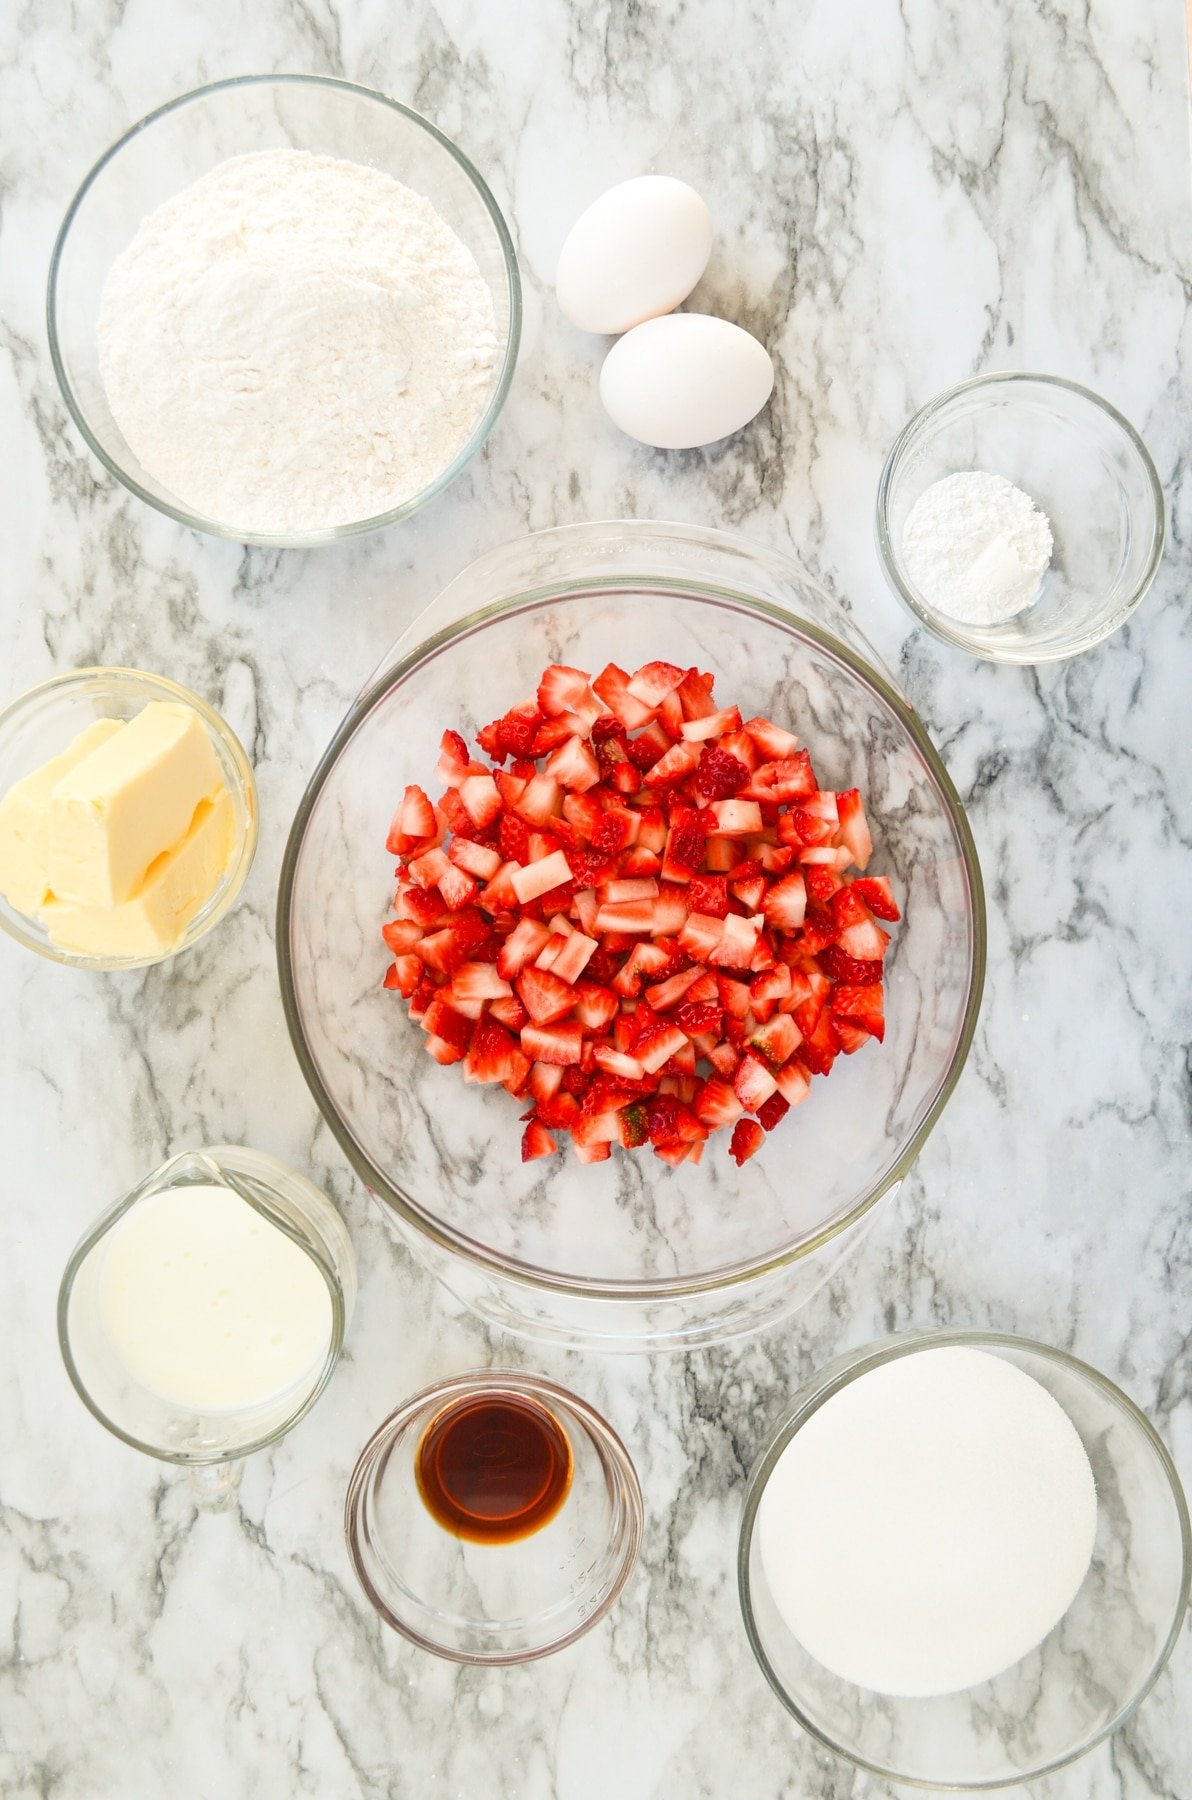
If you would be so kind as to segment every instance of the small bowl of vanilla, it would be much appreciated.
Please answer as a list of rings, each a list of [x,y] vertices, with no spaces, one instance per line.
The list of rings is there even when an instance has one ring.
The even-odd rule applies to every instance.
[[[1158,568],[1164,541],[1164,498],[1153,461],[1140,435],[1116,409],[1088,389],[1057,376],[1007,371],[980,376],[947,391],[920,410],[903,429],[889,453],[878,485],[876,521],[877,548],[887,581],[910,613],[940,639],[985,660],[1025,664],[1063,660],[1096,646],[1127,621],[1148,591]]]

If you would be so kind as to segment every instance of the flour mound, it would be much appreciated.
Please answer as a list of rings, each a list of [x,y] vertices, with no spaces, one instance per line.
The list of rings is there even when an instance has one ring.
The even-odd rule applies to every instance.
[[[230,158],[147,216],[111,270],[102,295],[98,331],[101,374],[113,416],[142,466],[189,509],[247,533],[292,535],[370,519],[411,499],[433,481],[466,445],[490,397],[499,348],[491,293],[471,253],[426,200],[378,169],[289,148]]]
[[[1048,518],[1029,495],[999,475],[966,470],[946,477],[930,485],[911,508],[903,531],[902,552],[908,575],[929,604],[956,621],[984,627],[1003,622],[1033,604],[1052,556],[1053,540]]]

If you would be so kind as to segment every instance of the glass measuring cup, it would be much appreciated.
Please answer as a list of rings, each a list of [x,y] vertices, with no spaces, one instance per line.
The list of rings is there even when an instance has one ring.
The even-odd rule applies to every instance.
[[[241,1147],[220,1146],[200,1152],[189,1150],[168,1160],[96,1220],[72,1253],[61,1281],[58,1306],[58,1339],[68,1375],[88,1410],[117,1438],[150,1456],[189,1467],[196,1502],[215,1508],[233,1503],[242,1476],[244,1458],[278,1440],[304,1416],[325,1388],[342,1348],[357,1292],[355,1260],[347,1230],[332,1203],[306,1179],[268,1155]],[[330,1303],[330,1327],[325,1353],[286,1385],[255,1403],[226,1407],[190,1406],[154,1390],[128,1368],[104,1319],[102,1294],[105,1266],[116,1232],[135,1210],[157,1194],[187,1186],[224,1188],[236,1195],[303,1252],[326,1287]]]

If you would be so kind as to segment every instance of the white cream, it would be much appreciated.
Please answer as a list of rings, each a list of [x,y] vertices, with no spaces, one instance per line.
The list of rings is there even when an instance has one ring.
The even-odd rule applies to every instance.
[[[292,1240],[233,1192],[215,1184],[168,1188],[139,1202],[112,1233],[100,1278],[100,1309],[113,1348],[133,1380],[177,1405],[204,1411],[235,1411],[256,1406],[289,1389],[322,1366],[332,1334],[332,1305],[326,1284],[316,1265]]]

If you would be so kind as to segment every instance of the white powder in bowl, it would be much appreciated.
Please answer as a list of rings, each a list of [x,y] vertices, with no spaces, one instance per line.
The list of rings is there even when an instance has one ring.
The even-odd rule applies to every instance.
[[[902,559],[911,581],[931,607],[961,623],[984,626],[1000,623],[1020,612],[1034,601],[1053,552],[1053,540],[1049,521],[1030,496],[1001,476],[968,470],[937,480],[920,495],[907,517],[902,536]]]
[[[843,1680],[887,1695],[921,1697],[960,1691],[998,1675],[1033,1650],[1068,1610],[1089,1569],[1097,1523],[1096,1487],[1082,1440],[1064,1410],[1040,1383],[1000,1356],[963,1347],[933,1347],[885,1363],[838,1391],[799,1429],[774,1467],[758,1509],[759,1546],[766,1580],[783,1621],[808,1653]]]
[[[108,274],[98,325],[100,369],[112,415],[143,467],[190,509],[226,526],[262,534],[291,535],[369,519],[411,499],[433,481],[465,446],[488,403],[498,351],[492,295],[471,253],[426,199],[376,168],[297,150],[276,149],[228,159],[148,215]]]

